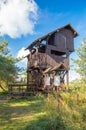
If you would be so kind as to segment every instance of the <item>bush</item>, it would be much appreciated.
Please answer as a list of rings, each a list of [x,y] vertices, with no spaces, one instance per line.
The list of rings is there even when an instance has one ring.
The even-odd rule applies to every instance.
[[[85,91],[86,88],[84,87],[86,86],[85,83],[81,84],[75,83],[76,84],[71,84],[70,87],[71,91],[70,92],[66,92],[54,93],[50,95],[47,99],[45,98],[43,109],[46,113],[45,116],[42,116],[36,120],[31,121],[33,122],[28,123],[26,127],[25,126],[25,130],[83,130],[85,129],[86,117],[86,108]]]

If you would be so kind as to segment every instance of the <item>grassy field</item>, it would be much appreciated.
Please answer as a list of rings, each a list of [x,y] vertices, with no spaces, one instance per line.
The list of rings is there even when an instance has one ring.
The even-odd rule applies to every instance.
[[[45,111],[42,110],[42,108],[43,104],[44,106],[43,101],[41,98],[40,101],[37,97],[35,100],[35,96],[34,98],[27,100],[23,99],[19,99],[5,100],[1,102],[0,103],[0,130],[19,130],[24,129],[25,125],[29,122],[33,120],[36,120],[41,116],[45,115]]]
[[[86,130],[86,89],[86,84],[71,84],[70,87],[71,91],[69,92],[51,93],[53,94],[49,95],[49,98],[47,98],[42,95],[41,95],[34,97],[28,97],[28,99],[9,99],[9,97],[8,96],[6,100],[0,100],[0,130]]]

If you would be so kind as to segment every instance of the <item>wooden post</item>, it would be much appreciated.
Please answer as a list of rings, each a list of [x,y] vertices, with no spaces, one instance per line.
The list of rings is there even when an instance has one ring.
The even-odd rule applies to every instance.
[[[27,56],[28,61],[27,62],[27,90],[28,92],[28,88],[29,80],[29,70],[28,66],[29,68],[28,64],[29,60],[29,56]]]
[[[68,86],[69,82],[69,72],[67,70],[66,77],[66,83]]]
[[[67,69],[66,73],[67,71],[66,76],[66,83],[68,86],[69,82],[69,71]],[[66,56],[68,60],[68,67],[69,65],[69,57],[70,53],[68,49],[67,48]]]
[[[27,86],[26,91],[30,90],[29,89],[29,80],[30,76],[29,78],[29,72],[27,68]]]

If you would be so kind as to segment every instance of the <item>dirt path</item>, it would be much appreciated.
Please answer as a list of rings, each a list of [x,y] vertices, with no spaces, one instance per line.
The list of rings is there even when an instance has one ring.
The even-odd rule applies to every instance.
[[[7,100],[0,100],[0,103],[7,103]]]

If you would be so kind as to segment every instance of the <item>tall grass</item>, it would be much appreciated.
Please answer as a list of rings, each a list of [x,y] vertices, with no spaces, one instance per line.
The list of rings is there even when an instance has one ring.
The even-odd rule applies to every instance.
[[[45,130],[86,130],[86,83],[84,82],[73,82],[75,83],[71,83],[69,86],[65,86],[69,88],[69,91],[65,92],[63,92],[53,93],[49,94],[47,98],[44,96],[40,94],[37,96],[32,97],[28,97],[28,99],[7,99],[7,101],[5,102],[1,102],[0,107],[0,129],[3,130]]]
[[[86,96],[85,98],[86,92],[86,84],[81,82],[82,83],[74,83],[69,86],[70,87],[70,91],[68,92],[64,92],[54,93],[50,94],[48,98],[44,98],[44,105],[42,109],[45,111],[45,115],[40,116],[37,120],[33,120],[26,125],[25,130],[86,130]]]

